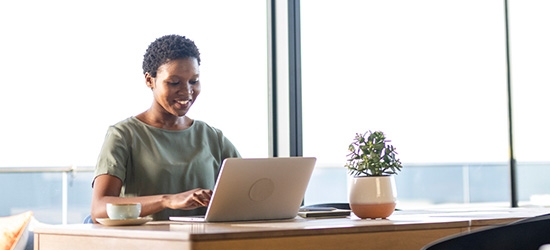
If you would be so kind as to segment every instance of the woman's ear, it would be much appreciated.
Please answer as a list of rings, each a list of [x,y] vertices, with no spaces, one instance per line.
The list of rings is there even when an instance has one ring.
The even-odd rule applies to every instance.
[[[146,72],[145,75],[145,82],[148,88],[153,89],[155,86],[155,78],[152,77],[149,72]]]

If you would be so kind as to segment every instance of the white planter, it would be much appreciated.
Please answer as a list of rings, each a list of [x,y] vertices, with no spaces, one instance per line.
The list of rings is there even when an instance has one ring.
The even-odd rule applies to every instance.
[[[377,218],[386,218],[392,214],[395,208],[397,199],[397,193],[393,174],[388,176],[371,176],[355,177],[351,178],[349,186],[349,202],[353,213],[358,217],[363,219],[370,218],[374,219]]]

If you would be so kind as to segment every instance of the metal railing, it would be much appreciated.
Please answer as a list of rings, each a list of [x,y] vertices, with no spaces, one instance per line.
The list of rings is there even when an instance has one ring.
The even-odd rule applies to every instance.
[[[70,166],[68,167],[0,167],[0,174],[5,173],[61,173],[62,179],[62,188],[61,186],[62,194],[62,224],[67,224],[68,212],[68,190],[69,176],[74,176],[78,172],[93,172],[96,168],[92,166]]]
[[[399,183],[402,187],[400,191],[402,201],[413,201],[419,199],[437,204],[448,202],[454,203],[501,202],[506,202],[508,197],[506,193],[508,184],[505,177],[507,166],[506,162],[496,163],[432,163],[406,164],[406,170],[399,174]],[[72,221],[77,220],[69,214],[76,211],[81,214],[89,212],[86,207],[82,212],[71,208],[75,205],[73,189],[79,195],[88,191],[89,176],[96,168],[91,166],[69,166],[65,167],[0,167],[0,174],[21,173],[61,173],[61,197],[55,196],[61,199],[61,224],[67,224],[68,218]],[[347,186],[346,181],[347,175],[343,167],[336,164],[319,164],[316,168],[317,175],[310,182],[307,198],[313,202],[323,202],[327,199],[346,199]],[[548,178],[546,173],[550,173],[550,162],[520,162],[518,165],[523,174],[519,178],[523,185],[519,192],[523,202],[529,202],[530,195],[543,194],[548,194]],[[77,207],[88,206],[87,201],[80,200]],[[451,176],[440,175],[448,171],[453,171],[456,175]],[[440,179],[444,179],[446,187],[454,187],[450,189],[442,188]],[[85,173],[86,179],[77,178],[77,173]],[[74,182],[79,184],[73,187]],[[53,184],[57,188],[59,184]]]

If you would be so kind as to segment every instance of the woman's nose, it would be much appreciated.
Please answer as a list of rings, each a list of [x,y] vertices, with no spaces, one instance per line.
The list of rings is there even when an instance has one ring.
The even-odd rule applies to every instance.
[[[182,88],[180,89],[180,93],[183,94],[193,94],[194,92],[192,85],[188,84],[182,84]]]

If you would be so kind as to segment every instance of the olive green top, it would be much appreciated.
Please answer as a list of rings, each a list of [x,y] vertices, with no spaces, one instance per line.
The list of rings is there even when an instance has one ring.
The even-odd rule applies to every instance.
[[[210,126],[204,122],[195,120],[189,129],[175,131],[157,128],[146,124],[134,117],[130,117],[114,125],[109,127],[96,166],[95,177],[105,174],[116,176],[124,182],[120,197],[127,197],[178,193],[196,188],[213,189],[222,161],[226,158],[241,156],[235,147],[223,134],[220,130]],[[153,215],[154,220],[167,220],[169,216],[180,216],[204,214],[205,208],[191,210],[178,210],[166,209]]]

